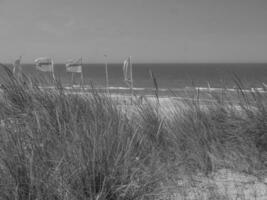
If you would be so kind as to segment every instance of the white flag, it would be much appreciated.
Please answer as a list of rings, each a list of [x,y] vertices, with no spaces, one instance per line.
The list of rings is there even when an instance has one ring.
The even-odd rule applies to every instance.
[[[36,60],[34,61],[36,64],[36,69],[37,69],[44,72],[53,72],[54,68],[53,70],[53,60],[50,58],[41,57],[41,58],[34,59]]]
[[[80,73],[82,73],[82,58],[77,59],[79,60],[73,60],[69,61],[66,65],[66,68],[67,72]]]
[[[19,71],[21,71],[21,57],[22,59],[21,55],[20,58],[16,59],[13,64],[13,73],[15,73]]]
[[[123,69],[124,81],[129,82],[131,82],[131,75],[132,77],[131,72],[132,74],[131,69],[131,68],[130,64],[131,66],[131,60],[129,56],[123,63]]]

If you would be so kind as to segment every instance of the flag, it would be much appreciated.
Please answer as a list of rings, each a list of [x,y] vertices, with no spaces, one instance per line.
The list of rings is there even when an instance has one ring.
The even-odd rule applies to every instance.
[[[44,72],[52,72],[54,71],[53,66],[53,60],[50,58],[41,57],[41,58],[34,59],[36,60],[34,61],[36,64],[36,69],[37,69]]]
[[[13,66],[13,73],[15,73],[19,71],[21,71],[21,57],[22,59],[21,55],[19,58],[14,61]]]
[[[82,58],[80,58],[76,60],[71,60],[66,64],[66,68],[67,72],[78,73],[82,73]]]
[[[129,56],[123,63],[123,69],[124,81],[129,82],[133,81],[132,80],[131,63],[131,59]]]

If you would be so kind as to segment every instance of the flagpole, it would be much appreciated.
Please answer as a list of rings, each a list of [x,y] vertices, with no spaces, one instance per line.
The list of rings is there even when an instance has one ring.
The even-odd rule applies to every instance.
[[[55,84],[55,80],[54,67],[54,62],[52,58],[51,57],[52,70],[52,77]]]
[[[83,69],[82,60],[82,56],[81,59],[81,76],[82,86],[83,88]]]
[[[15,74],[16,70],[15,62],[13,62],[13,71],[12,69],[13,74]],[[16,60],[15,59],[15,61],[16,61]]]
[[[19,80],[22,80],[22,76],[23,77],[21,64],[22,56],[20,56],[19,59],[18,73],[18,75]]]
[[[108,94],[109,92],[109,83],[108,70],[107,55],[106,54],[104,55],[105,59],[105,68],[106,82],[106,90]]]
[[[133,101],[133,76],[132,71],[133,73],[132,68],[132,59],[130,55],[130,69],[131,79],[131,83],[130,88],[131,86],[130,90],[131,88],[131,105]]]

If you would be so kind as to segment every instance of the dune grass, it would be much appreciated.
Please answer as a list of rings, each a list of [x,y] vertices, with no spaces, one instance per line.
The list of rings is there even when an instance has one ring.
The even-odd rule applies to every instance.
[[[173,102],[172,116],[162,115],[159,108],[163,107],[159,100],[155,104],[146,99],[144,104],[134,103],[128,111],[123,110],[118,106],[121,102],[115,100],[108,94],[100,93],[95,90],[89,95],[65,94],[62,86],[57,82],[55,90],[43,90],[38,87],[38,82],[24,76],[19,78],[15,77],[4,65],[6,73],[2,78],[2,91],[0,101],[0,117],[1,121],[0,136],[0,199],[29,200],[39,199],[60,200],[105,199],[109,200],[122,199],[130,200],[139,199],[158,199],[169,189],[164,186],[182,176],[202,173],[206,175],[223,168],[227,168],[252,174],[266,169],[267,135],[267,94],[256,91],[248,93],[243,92],[241,82],[237,82],[238,87],[235,94],[228,94],[226,90],[219,94],[210,94],[212,102],[204,105],[197,96],[198,91],[193,92],[194,99],[180,102]]]

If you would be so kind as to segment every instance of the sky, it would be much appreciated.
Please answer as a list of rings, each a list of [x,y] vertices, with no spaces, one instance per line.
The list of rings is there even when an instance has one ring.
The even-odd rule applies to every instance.
[[[57,62],[65,62],[70,59],[82,56],[85,62],[101,62],[105,60],[104,54],[108,55],[107,62],[122,62],[127,56],[132,56],[134,62],[267,62],[267,0],[0,0],[0,62],[10,62],[21,55],[24,62],[33,62],[34,58],[45,56],[51,57]]]

